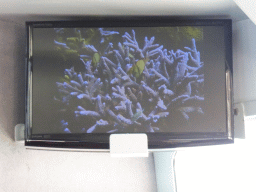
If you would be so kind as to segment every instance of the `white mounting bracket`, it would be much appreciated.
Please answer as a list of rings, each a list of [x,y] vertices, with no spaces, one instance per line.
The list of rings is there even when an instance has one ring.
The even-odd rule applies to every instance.
[[[245,139],[245,127],[244,122],[245,112],[245,108],[243,103],[236,103],[238,104],[234,104],[234,137],[237,138],[241,139]]]
[[[15,137],[15,142],[24,142],[25,138],[25,125],[23,124],[17,124],[15,127],[15,131],[14,132],[15,134],[14,139]]]
[[[139,134],[111,134],[110,137],[110,151],[111,157],[148,157],[148,139],[146,134],[141,134],[143,133]]]

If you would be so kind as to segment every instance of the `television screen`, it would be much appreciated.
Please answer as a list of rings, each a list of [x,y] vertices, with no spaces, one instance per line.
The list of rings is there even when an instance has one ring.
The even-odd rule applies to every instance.
[[[149,148],[161,148],[191,145],[215,144],[232,142],[233,138],[232,115],[232,84],[231,20],[193,20],[152,17],[143,17],[131,18],[89,18],[83,21],[27,22],[28,35],[27,58],[27,72],[26,145],[90,148],[108,148],[109,135],[123,133],[147,133],[149,140]]]

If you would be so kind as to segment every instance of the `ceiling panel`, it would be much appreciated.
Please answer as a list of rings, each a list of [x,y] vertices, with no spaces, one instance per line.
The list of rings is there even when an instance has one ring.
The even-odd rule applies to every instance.
[[[234,21],[247,19],[247,17],[236,4],[231,0],[160,0],[22,0],[0,0],[0,14],[9,14],[36,15],[80,16],[91,15],[160,15],[183,16],[217,16],[223,18],[232,18]]]

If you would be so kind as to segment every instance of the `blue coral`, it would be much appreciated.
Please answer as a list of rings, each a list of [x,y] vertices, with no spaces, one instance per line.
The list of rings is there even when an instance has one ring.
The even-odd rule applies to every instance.
[[[130,35],[127,31],[123,36],[123,42],[119,43],[115,46],[110,42],[104,50],[100,48],[102,53],[100,57],[99,65],[95,68],[92,64],[92,58],[88,55],[80,55],[81,61],[85,67],[85,72],[75,72],[73,68],[65,70],[65,74],[69,77],[70,83],[62,82],[57,82],[58,89],[62,94],[62,103],[67,106],[72,98],[76,99],[79,104],[74,112],[77,118],[85,117],[93,119],[95,125],[88,127],[85,126],[81,127],[81,132],[92,133],[96,131],[103,132],[125,132],[131,127],[136,127],[133,131],[142,132],[150,132],[161,131],[161,124],[157,124],[161,119],[165,119],[169,117],[171,112],[175,111],[181,114],[186,121],[189,121],[191,113],[204,114],[201,105],[204,100],[203,88],[204,84],[203,63],[200,59],[200,53],[197,49],[195,39],[192,39],[192,48],[186,47],[183,50],[169,51],[159,44],[154,44],[155,36],[149,39],[145,37],[144,42],[144,46],[141,48],[136,40],[136,34],[133,29]],[[140,80],[137,79],[133,74],[128,75],[128,70],[140,59],[148,58]],[[100,27],[101,38],[100,43],[104,43],[104,37],[119,33],[114,31],[105,31]],[[86,45],[85,48],[89,53],[94,52],[100,52],[92,45]],[[66,47],[62,43],[55,42],[57,46]],[[83,102],[88,104],[83,106]]]

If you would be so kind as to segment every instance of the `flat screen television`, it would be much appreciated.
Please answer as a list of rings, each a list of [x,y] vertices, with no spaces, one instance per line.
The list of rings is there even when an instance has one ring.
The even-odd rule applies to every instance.
[[[130,133],[146,133],[148,137],[148,143],[149,149],[157,149],[232,143],[234,138],[232,100],[232,20],[209,20],[165,17],[88,17],[83,20],[75,21],[54,21],[26,22],[27,31],[26,92],[26,103],[25,142],[26,146],[88,149],[109,149],[109,138],[111,134]]]

